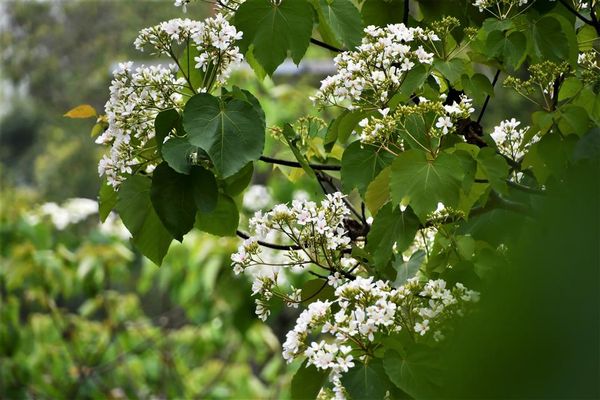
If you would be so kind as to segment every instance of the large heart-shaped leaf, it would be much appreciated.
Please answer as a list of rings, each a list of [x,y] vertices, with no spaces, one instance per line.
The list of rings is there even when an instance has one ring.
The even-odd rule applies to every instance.
[[[423,222],[427,219],[427,214],[435,210],[438,202],[442,202],[446,206],[457,207],[461,186],[461,181],[465,174],[462,169],[463,165],[457,156],[442,152],[434,159],[428,159],[425,152],[414,149],[399,154],[392,164],[390,185],[391,193],[394,204],[410,204],[415,212]]]
[[[190,143],[202,149],[207,153],[214,165],[216,171],[222,179],[233,175],[242,169],[247,163],[258,159],[262,153],[264,146],[265,121],[258,113],[254,104],[238,99],[233,99],[227,102],[206,93],[201,93],[191,98],[186,105],[183,118],[183,122]]]
[[[360,44],[362,36],[362,24],[361,15],[351,0],[318,0],[318,12],[320,24],[326,24],[331,30],[339,42],[348,49],[352,49]]]
[[[243,37],[240,43],[240,48],[245,52],[253,45],[252,52],[254,57],[264,68],[268,75],[272,75],[275,70],[285,59],[289,53],[296,64],[300,62],[309,44],[313,27],[314,9],[306,0],[297,0],[277,2],[266,0],[247,0],[238,9],[234,18],[234,23],[238,30],[243,31]]]
[[[165,161],[155,168],[153,175],[151,191],[151,198],[153,206],[162,222],[167,229],[178,241],[182,241],[185,234],[191,230],[194,224],[196,209],[193,193],[193,188],[188,175],[181,174],[172,169]]]
[[[132,242],[140,252],[159,266],[167,252],[173,237],[164,226],[158,216],[153,206],[150,198],[151,182],[149,178],[141,176],[131,176],[124,182],[121,185],[118,192],[118,199],[116,208],[124,224],[132,235]]]
[[[342,159],[341,172],[341,176],[343,188],[348,192],[355,188],[364,196],[368,186],[382,170],[391,163],[394,158],[392,154],[382,149],[378,146],[363,144],[359,141],[351,143],[344,152]]]

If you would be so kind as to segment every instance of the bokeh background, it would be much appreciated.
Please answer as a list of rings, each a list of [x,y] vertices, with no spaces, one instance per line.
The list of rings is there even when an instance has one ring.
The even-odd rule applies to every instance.
[[[287,398],[291,374],[299,365],[286,365],[281,356],[280,341],[295,319],[294,310],[275,310],[267,325],[256,319],[249,280],[233,277],[229,257],[239,243],[238,239],[190,233],[182,244],[174,244],[160,269],[142,256],[129,244],[128,233],[115,215],[102,225],[98,221],[96,197],[99,186],[97,163],[104,149],[89,135],[94,121],[63,118],[66,111],[84,102],[102,112],[113,70],[119,61],[157,62],[132,47],[138,30],[175,17],[203,18],[214,12],[210,4],[200,2],[190,7],[186,16],[169,1],[0,1],[0,10],[0,398],[16,399],[23,398]],[[319,78],[291,72],[260,83],[252,79],[251,70],[240,70],[233,76],[233,82],[248,88],[262,101],[271,125],[292,121],[307,112],[311,104],[308,97]],[[248,216],[256,209],[299,196],[315,195],[316,187],[285,168],[273,170],[269,165],[257,166],[249,192],[236,200]],[[276,140],[269,140],[267,151],[284,156]],[[327,56],[317,51],[310,58]],[[278,178],[291,174],[292,181]]]

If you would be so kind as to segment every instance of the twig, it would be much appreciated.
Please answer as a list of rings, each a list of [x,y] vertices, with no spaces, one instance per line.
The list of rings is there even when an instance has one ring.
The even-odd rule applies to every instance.
[[[299,162],[274,158],[265,156],[261,156],[259,159],[264,162],[281,165],[297,168],[302,168],[302,166]],[[337,171],[341,170],[341,166],[336,165],[316,164],[309,164],[312,169],[317,170],[323,171],[327,170],[332,171]]]
[[[338,52],[338,53],[341,52],[346,51],[326,43],[313,38],[312,39],[311,37],[310,42],[318,46],[326,49],[331,51]]]
[[[297,245],[282,245],[261,241],[260,240],[256,242],[261,246],[277,250],[302,250],[302,247]],[[239,230],[236,230],[236,234],[241,238],[245,239],[249,239],[250,235]]]
[[[580,19],[587,24],[594,26],[592,25],[594,25],[593,21],[587,18],[580,13],[564,0],[559,0],[560,3],[572,13]]]
[[[489,102],[491,96],[492,95],[488,94],[485,100],[481,110],[477,119],[477,123],[480,124]],[[492,84],[492,88],[494,88],[496,84],[500,74],[500,69],[498,69],[493,79]]]
[[[529,193],[538,195],[542,195],[545,194],[545,191],[520,184],[516,182],[508,180],[505,180],[506,184],[511,187],[518,190]],[[475,179],[474,183],[489,183],[489,179]]]

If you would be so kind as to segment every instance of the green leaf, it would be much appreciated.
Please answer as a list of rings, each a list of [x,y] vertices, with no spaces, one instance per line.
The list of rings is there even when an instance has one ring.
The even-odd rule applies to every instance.
[[[216,207],[211,213],[198,212],[196,218],[195,227],[202,231],[218,236],[235,236],[239,221],[239,212],[232,198],[224,194],[220,194],[217,203]]]
[[[232,196],[236,196],[242,192],[248,186],[252,179],[254,170],[254,165],[251,161],[239,171],[235,174],[227,178],[223,182],[223,190],[227,195]]]
[[[365,204],[373,216],[377,214],[381,207],[390,200],[390,189],[389,187],[390,183],[391,167],[385,167],[369,185],[365,193]]]
[[[419,220],[410,208],[406,208],[403,213],[398,207],[394,207],[391,203],[389,203],[381,208],[374,219],[369,233],[367,239],[367,250],[371,252],[376,267],[380,269],[386,266],[392,256],[394,244],[396,244],[396,252],[401,253],[408,248],[413,241],[420,224]]]
[[[308,399],[315,399],[323,386],[327,382],[327,378],[329,374],[329,370],[319,370],[313,365],[307,366],[307,361],[305,360],[292,378],[291,387],[291,397],[293,400]]]
[[[319,16],[322,17],[321,23],[325,22],[331,29],[340,43],[348,49],[352,49],[359,45],[363,36],[361,15],[358,10],[350,0],[319,0]]]
[[[165,162],[175,171],[182,174],[189,174],[192,166],[192,157],[199,149],[195,146],[191,145],[187,139],[182,137],[172,137],[162,145],[162,156]]]
[[[423,85],[429,75],[429,71],[422,65],[417,65],[407,73],[397,93],[393,96],[388,105],[393,109],[399,104],[408,101]]]
[[[466,73],[469,76],[472,72],[472,68],[464,59],[455,58],[450,60],[446,61],[439,59],[435,59],[433,64],[436,69],[447,79],[450,84],[452,84],[460,79],[462,75]]]
[[[226,178],[233,175],[244,167],[247,163],[258,159],[263,152],[265,137],[265,121],[257,112],[254,105],[246,101],[235,99],[227,102],[205,93],[201,93],[191,98],[186,105],[183,117],[183,122],[190,143],[206,151],[213,163],[217,172],[221,177]]]
[[[362,144],[359,140],[349,145],[346,149],[343,154],[341,166],[341,178],[343,187],[345,191],[350,192],[353,188],[357,188],[360,194],[364,196],[368,186],[379,173],[383,169],[389,165],[395,157],[392,154],[375,145]]]
[[[559,113],[558,125],[559,129],[564,135],[575,134],[581,137],[589,131],[590,125],[590,119],[586,110],[582,107],[574,105],[567,105],[560,108]]]
[[[272,75],[275,70],[285,59],[289,53],[296,64],[300,62],[309,44],[313,26],[314,8],[305,0],[284,1],[279,3],[268,0],[248,0],[239,7],[234,18],[234,25],[245,34],[240,42],[240,49],[245,52],[252,45],[254,46],[252,52],[255,58],[263,67],[268,75]]]
[[[155,168],[153,174],[151,192],[151,200],[155,210],[163,224],[176,240],[181,242],[185,234],[191,230],[194,224],[195,216],[197,208],[195,203],[192,177],[190,176],[181,174],[172,169],[168,164],[163,162]]]
[[[507,38],[508,46],[505,47],[503,52],[504,58],[505,63],[513,69],[517,70],[525,60],[527,53],[527,37],[522,33],[517,31],[510,34]]]
[[[489,80],[485,75],[477,73],[470,77],[467,74],[463,75],[461,80],[463,89],[468,96],[472,98],[479,103],[483,103],[487,95],[494,96],[494,90]]]
[[[564,80],[561,86],[559,91],[558,100],[562,101],[573,97],[580,92],[583,87],[583,83],[579,78],[575,77],[569,77]]]
[[[372,113],[359,110],[350,111],[345,109],[344,112],[338,116],[330,126],[325,140],[325,144],[333,143],[337,140],[341,143],[345,143],[355,128],[359,121],[367,117]]]
[[[417,399],[424,398],[437,398],[440,396],[438,379],[441,374],[438,360],[434,351],[422,345],[415,344],[410,347],[406,346],[402,354],[394,350],[388,350],[385,354],[383,361],[383,366],[389,378],[394,384],[412,397]]]
[[[150,198],[150,194],[152,182],[149,178],[141,176],[132,176],[122,183],[118,192],[117,206],[117,210],[124,224],[132,235],[132,242],[141,253],[159,266],[167,252],[173,237],[164,226],[155,211]]]
[[[555,17],[549,16],[545,16],[532,25],[532,35],[535,54],[542,60],[562,61],[569,58],[569,44],[567,36],[563,31],[561,23]]]
[[[289,147],[294,155],[296,159],[300,164],[302,168],[306,173],[309,176],[316,179],[316,176],[314,171],[310,166],[308,162],[297,146],[298,137],[290,124],[285,124],[283,131],[283,135]]]
[[[98,201],[99,205],[99,213],[100,221],[104,222],[114,207],[116,206],[118,197],[116,192],[112,186],[107,183],[105,177],[102,181],[99,193]]]
[[[394,287],[398,287],[404,284],[409,279],[415,276],[418,271],[423,263],[424,262],[426,253],[422,250],[419,250],[414,253],[411,256],[408,261],[404,261],[401,254],[397,255],[394,264],[394,268],[397,272],[396,280],[394,282]]]
[[[577,35],[578,47],[579,51],[588,51],[593,49],[594,43],[598,36],[594,27],[590,25],[584,25],[578,30]]]
[[[199,212],[208,213],[212,212],[216,207],[219,195],[219,192],[217,182],[213,173],[200,166],[194,166],[191,170],[192,194],[196,207]]]
[[[425,222],[428,214],[436,209],[438,201],[448,207],[454,207],[458,205],[459,195],[465,173],[462,169],[463,164],[457,156],[442,152],[433,160],[429,160],[424,152],[412,149],[399,154],[392,164],[390,185],[391,193],[394,204],[410,204],[421,221]]]
[[[369,399],[367,400],[378,399],[383,399],[387,391],[391,389],[391,384],[384,370],[381,359],[370,359],[367,364],[362,364],[356,360],[354,367],[342,376],[341,380],[352,400]]]
[[[250,45],[249,49],[245,52],[245,58],[246,62],[250,65],[259,81],[263,81],[267,74],[267,73],[263,67],[254,56],[254,45]]]
[[[522,168],[531,168],[536,178],[540,184],[545,184],[550,176],[560,177],[565,171],[567,163],[570,159],[578,137],[571,135],[567,137],[563,137],[558,133],[553,132],[545,135],[539,142],[531,145],[522,162]]]
[[[509,171],[509,167],[505,159],[494,151],[492,148],[487,147],[481,149],[477,157],[477,163],[489,181],[491,187],[500,193],[506,194],[508,189],[506,182]]]
[[[380,26],[385,26],[391,23],[398,23],[403,21],[404,11],[404,0],[366,0],[363,4],[361,10],[365,26],[373,25]]]
[[[166,136],[168,136],[171,131],[175,129],[180,120],[180,115],[176,110],[172,109],[168,109],[160,112],[156,116],[154,124],[155,128],[155,137],[158,150],[160,155],[162,149],[163,143]]]

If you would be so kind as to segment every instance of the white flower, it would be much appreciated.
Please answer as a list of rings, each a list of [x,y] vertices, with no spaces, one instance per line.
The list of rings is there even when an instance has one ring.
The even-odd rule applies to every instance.
[[[435,126],[438,128],[442,129],[443,134],[447,134],[449,130],[454,126],[450,117],[444,116],[446,117],[439,117],[437,121]]]
[[[430,328],[429,325],[429,320],[426,319],[421,322],[422,323],[417,322],[414,327],[414,329],[415,333],[419,334],[422,336],[424,336]]]

